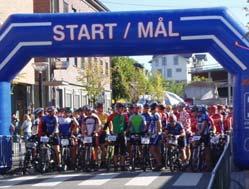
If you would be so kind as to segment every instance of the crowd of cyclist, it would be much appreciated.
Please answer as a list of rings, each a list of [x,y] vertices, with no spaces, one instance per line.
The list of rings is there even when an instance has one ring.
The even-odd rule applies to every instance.
[[[210,151],[208,147],[210,144],[210,132],[219,135],[232,131],[232,108],[221,105],[203,106],[189,106],[183,103],[176,106],[164,105],[155,103],[142,105],[138,104],[130,104],[128,107],[121,103],[116,103],[113,108],[112,112],[108,114],[104,112],[103,104],[96,104],[95,109],[89,106],[85,106],[73,112],[70,108],[63,108],[58,110],[52,106],[46,109],[38,108],[34,111],[35,119],[32,128],[32,135],[31,130],[26,133],[26,140],[33,135],[40,137],[45,136],[53,136],[52,146],[55,152],[55,160],[56,164],[60,169],[62,161],[60,140],[65,137],[70,138],[70,157],[71,169],[77,168],[78,144],[79,135],[83,137],[91,136],[93,139],[93,149],[95,168],[105,167],[106,163],[106,156],[108,143],[106,139],[108,135],[114,135],[117,137],[114,147],[113,166],[115,172],[120,168],[121,171],[128,170],[126,162],[131,153],[132,138],[127,140],[131,135],[149,136],[149,152],[154,160],[153,170],[158,171],[162,170],[164,166],[163,162],[161,145],[169,135],[173,135],[177,137],[178,141],[178,146],[181,153],[180,157],[181,161],[184,165],[188,166],[191,158],[191,140],[192,136],[197,135],[201,136],[201,140],[205,145],[206,149],[205,156],[208,165],[210,157]],[[210,164],[206,169],[210,169]]]

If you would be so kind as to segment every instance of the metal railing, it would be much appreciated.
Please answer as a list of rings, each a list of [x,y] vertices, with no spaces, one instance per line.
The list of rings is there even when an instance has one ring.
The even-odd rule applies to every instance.
[[[208,189],[229,189],[230,185],[230,183],[231,177],[230,179],[231,171],[231,144],[230,140],[231,140],[230,136],[227,136],[227,142],[222,153],[211,174],[211,178],[209,182]]]

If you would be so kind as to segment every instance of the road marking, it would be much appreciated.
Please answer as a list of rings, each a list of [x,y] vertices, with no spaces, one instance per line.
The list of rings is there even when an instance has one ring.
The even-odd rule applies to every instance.
[[[80,186],[82,185],[87,186],[85,185],[99,186],[104,184],[111,180],[113,178],[119,175],[121,173],[104,173],[97,175],[94,177],[88,180],[84,181],[77,185],[81,185]]]
[[[57,175],[52,178],[47,179],[39,183],[33,185],[31,186],[46,187],[50,187],[55,186],[61,183],[66,180],[68,180],[73,177],[76,177],[84,175],[85,174],[73,174],[69,175],[71,174],[67,175],[66,174],[64,175]]]
[[[11,187],[15,185],[19,185],[18,184],[28,180],[31,180],[36,178],[39,176],[26,176],[24,177],[19,177],[3,181],[3,183],[0,183],[0,188],[7,188]]]
[[[124,185],[128,186],[147,186],[153,182],[160,174],[160,172],[147,172],[145,173],[141,173],[137,176],[129,181],[129,182]]]
[[[182,173],[181,175],[176,181],[173,185],[174,186],[196,186],[199,182],[203,174],[201,173]]]

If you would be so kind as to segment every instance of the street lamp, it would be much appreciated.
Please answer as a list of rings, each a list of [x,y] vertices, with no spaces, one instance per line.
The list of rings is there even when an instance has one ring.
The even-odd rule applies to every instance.
[[[43,107],[43,88],[42,90],[43,83],[42,72],[47,69],[47,68],[49,64],[48,62],[36,62],[32,64],[33,68],[39,73],[39,106],[42,107]]]

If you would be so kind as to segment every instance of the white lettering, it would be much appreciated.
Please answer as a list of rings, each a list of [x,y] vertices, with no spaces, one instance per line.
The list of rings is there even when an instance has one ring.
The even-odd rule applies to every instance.
[[[70,39],[73,40],[74,40],[74,29],[78,28],[78,25],[66,25],[66,28],[69,28],[70,32]]]
[[[164,25],[164,23],[162,20],[158,22],[155,32],[154,36],[157,37],[162,34],[164,37],[167,37],[167,32]]]
[[[92,39],[91,38],[88,30],[86,25],[84,24],[83,24],[80,29],[78,36],[78,40],[82,40],[80,39],[85,38],[88,40]]]
[[[65,38],[65,34],[63,30],[64,30],[64,27],[61,25],[57,25],[55,26],[54,26],[53,30],[54,34],[53,39],[57,41],[63,41]]]
[[[144,22],[139,22],[138,25],[138,37],[141,38],[147,38],[149,36],[151,39],[153,36],[153,22],[148,22],[146,28],[145,27],[143,23]]]
[[[117,24],[115,23],[108,23],[104,25],[104,26],[108,28],[109,39],[113,39],[113,28],[117,26]]]
[[[169,36],[172,37],[178,37],[180,34],[178,32],[174,33],[173,30],[173,23],[174,22],[170,21],[168,23],[169,32]]]
[[[104,32],[103,34],[104,26],[101,24],[92,24],[92,39],[95,40],[96,39],[96,35],[98,34],[100,39],[104,39]]]

